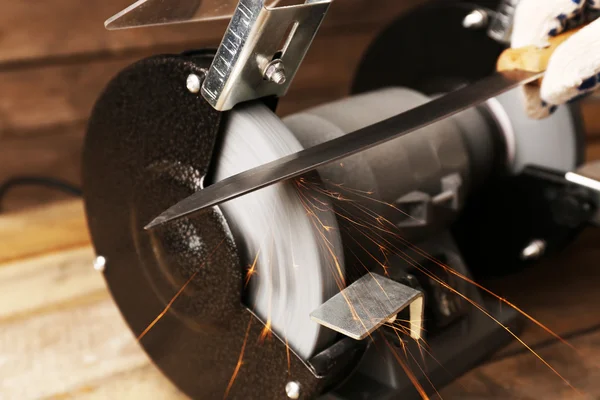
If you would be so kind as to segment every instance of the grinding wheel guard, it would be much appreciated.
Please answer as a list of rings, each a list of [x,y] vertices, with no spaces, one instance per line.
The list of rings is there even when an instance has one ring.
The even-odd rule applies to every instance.
[[[96,253],[105,257],[107,263],[104,275],[111,293],[132,331],[139,337],[181,288],[185,288],[164,316],[158,320],[140,341],[145,351],[168,378],[190,397],[204,399],[223,398],[225,393],[232,399],[280,399],[286,397],[285,386],[292,379],[302,387],[300,398],[313,398],[323,390],[325,382],[278,337],[260,342],[255,339],[265,332],[265,325],[242,304],[244,276],[236,246],[229,227],[218,207],[148,233],[143,228],[145,223],[166,207],[202,188],[203,178],[208,172],[222,117],[203,98],[188,91],[184,82],[191,73],[202,77],[212,61],[213,53],[199,52],[183,56],[165,55],[148,58],[128,67],[110,82],[94,107],[84,144],[83,177],[86,215]]]

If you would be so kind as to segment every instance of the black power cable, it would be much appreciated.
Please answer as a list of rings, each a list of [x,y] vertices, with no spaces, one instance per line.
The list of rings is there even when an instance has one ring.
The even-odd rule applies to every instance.
[[[18,176],[9,179],[0,185],[0,212],[1,210],[1,203],[7,193],[14,188],[24,186],[40,186],[55,190],[78,197],[82,197],[82,190],[77,186],[62,180],[54,178],[41,176]]]

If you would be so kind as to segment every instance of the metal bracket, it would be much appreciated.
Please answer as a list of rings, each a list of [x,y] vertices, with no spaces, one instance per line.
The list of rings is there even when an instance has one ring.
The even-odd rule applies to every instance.
[[[240,0],[205,80],[201,91],[204,98],[216,109],[222,111],[231,109],[238,103],[268,96],[281,96],[286,93],[320,26],[328,10],[332,0],[309,0],[302,4],[290,6],[271,8],[265,5],[265,0]]]
[[[509,45],[510,43],[516,7],[521,0],[502,0],[502,1],[493,17],[488,30],[488,36],[493,39],[502,44]]]
[[[421,339],[423,315],[424,311],[423,294],[419,291],[385,277],[373,273],[369,273],[358,280],[311,313],[311,319],[320,324],[356,340],[363,340],[377,329],[386,323],[395,321],[397,314],[409,306],[410,322],[410,334],[413,339],[417,340]]]
[[[454,212],[458,212],[463,201],[463,184],[461,176],[456,173],[445,176],[441,180],[441,192],[435,196],[419,191],[414,191],[409,193],[397,200],[395,204],[405,213],[400,221],[395,224],[400,228],[420,227],[429,225],[435,220],[436,216],[435,212],[439,209],[445,209]]]

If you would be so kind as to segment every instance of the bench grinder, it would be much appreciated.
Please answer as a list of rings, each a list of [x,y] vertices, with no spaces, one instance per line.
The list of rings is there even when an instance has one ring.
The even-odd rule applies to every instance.
[[[256,0],[245,0],[215,7],[211,2],[174,1],[171,9],[157,11],[161,1],[141,1],[108,21],[115,28],[194,20],[234,14],[219,50],[204,49],[143,59],[122,71],[109,83],[93,109],[85,142],[83,175],[86,212],[95,250],[106,262],[105,277],[115,302],[150,358],[177,387],[194,399],[414,399],[446,384],[512,338],[503,329],[472,304],[477,304],[516,333],[518,325],[517,313],[490,300],[469,282],[476,276],[507,273],[562,247],[594,216],[595,198],[588,190],[568,183],[564,173],[576,170],[582,160],[582,134],[577,105],[563,106],[545,121],[530,121],[522,110],[519,90],[510,91],[413,133],[324,166],[308,174],[273,185],[181,219],[145,231],[144,226],[164,210],[197,191],[246,170],[345,135],[428,102],[490,73],[503,46],[489,38],[484,30],[466,30],[461,22],[470,10],[448,4],[417,9],[388,27],[371,46],[356,74],[352,96],[285,117],[277,117],[277,98],[284,95],[330,4],[328,0],[278,7]],[[424,50],[403,48],[406,34],[426,42],[423,20],[443,23],[448,41],[460,44],[454,49],[482,55],[474,66],[470,57],[425,62]],[[402,59],[416,59],[421,67],[409,71]],[[443,48],[449,43],[419,43]],[[244,48],[237,52],[238,38],[243,38]],[[390,56],[390,45],[402,50]]]

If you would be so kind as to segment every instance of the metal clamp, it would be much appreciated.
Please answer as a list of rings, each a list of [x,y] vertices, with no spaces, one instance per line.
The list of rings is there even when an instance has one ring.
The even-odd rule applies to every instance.
[[[265,0],[241,0],[238,5],[204,82],[201,92],[204,98],[216,109],[222,111],[231,109],[238,103],[268,96],[281,96],[286,93],[320,26],[328,10],[332,0],[309,0],[302,4],[290,6],[271,8],[265,5]]]

